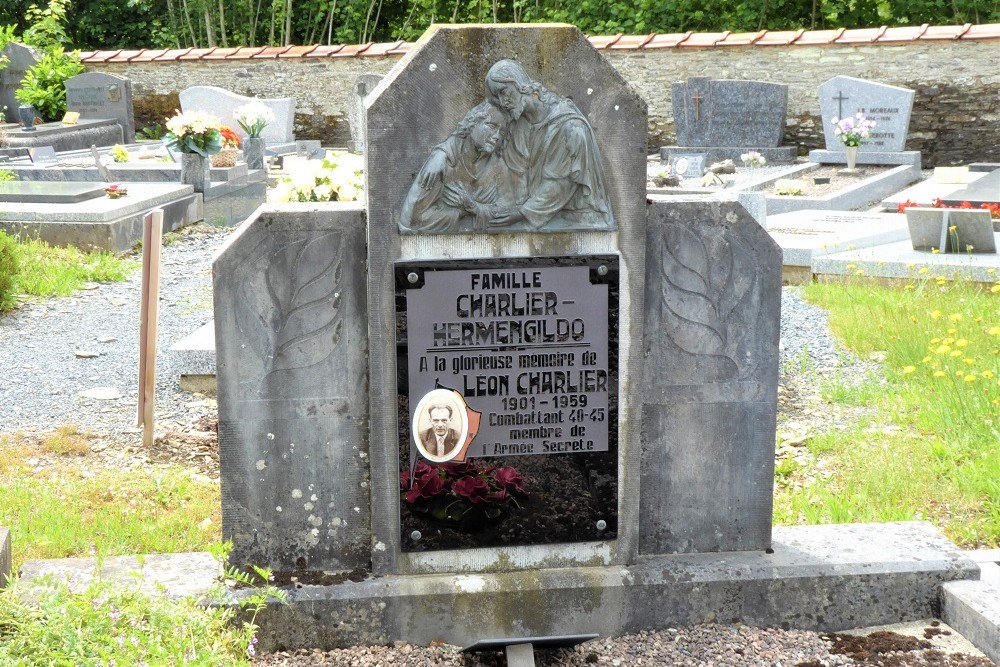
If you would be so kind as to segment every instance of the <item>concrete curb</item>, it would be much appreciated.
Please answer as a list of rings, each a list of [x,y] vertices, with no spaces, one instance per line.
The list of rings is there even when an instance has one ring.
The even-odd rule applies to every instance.
[[[984,581],[954,581],[943,584],[942,596],[943,600],[942,619],[961,634],[993,661],[1000,663],[1000,587]]]

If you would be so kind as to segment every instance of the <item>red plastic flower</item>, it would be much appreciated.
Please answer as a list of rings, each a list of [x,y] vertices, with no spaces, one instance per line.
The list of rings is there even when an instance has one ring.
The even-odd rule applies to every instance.
[[[513,467],[508,466],[499,468],[493,472],[493,479],[506,491],[519,493],[523,494],[526,493],[525,480]]]
[[[238,148],[240,145],[239,135],[231,128],[227,126],[221,126],[220,131],[224,147]]]
[[[436,474],[427,474],[422,476],[418,476],[405,496],[407,502],[413,503],[422,498],[427,499],[433,498],[446,492],[447,488],[447,484],[441,476]]]

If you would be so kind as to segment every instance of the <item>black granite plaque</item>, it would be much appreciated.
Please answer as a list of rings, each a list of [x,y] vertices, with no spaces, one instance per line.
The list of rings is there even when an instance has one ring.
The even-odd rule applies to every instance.
[[[598,540],[614,538],[617,514],[617,326],[618,265],[616,256],[401,263],[396,268],[399,347],[404,351],[399,360],[401,509],[403,550],[417,550]]]

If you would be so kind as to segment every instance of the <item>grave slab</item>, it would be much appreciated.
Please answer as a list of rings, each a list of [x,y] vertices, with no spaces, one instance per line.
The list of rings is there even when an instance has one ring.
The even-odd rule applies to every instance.
[[[204,552],[170,554],[149,554],[141,557],[133,556],[106,557],[101,561],[95,558],[75,558],[34,560],[26,561],[21,569],[19,583],[21,595],[30,597],[34,589],[44,587],[48,578],[67,584],[72,592],[81,592],[98,577],[117,587],[137,590],[149,596],[162,596],[172,599],[180,599],[189,597],[202,598],[219,579],[221,572],[220,564],[210,553]]]
[[[0,589],[4,588],[8,583],[12,581],[12,548],[9,528],[0,525]]]
[[[124,183],[129,195],[115,200],[104,197],[71,204],[10,203],[0,208],[0,228],[9,233],[32,238],[38,238],[54,245],[71,245],[85,249],[100,249],[116,252],[127,250],[142,238],[142,216],[154,208],[164,209],[164,231],[169,231],[203,219],[203,198],[193,193],[192,187],[173,184]]]
[[[594,633],[607,636],[711,622],[834,631],[935,617],[940,607],[941,583],[978,577],[978,567],[926,522],[786,527],[774,527],[771,554],[763,551],[647,556],[630,565],[543,569],[527,572],[446,574],[414,576],[394,575],[327,586],[304,586],[289,591],[288,605],[271,605],[259,615],[261,649],[330,648],[401,641],[424,645],[436,640],[462,646],[484,637]],[[352,623],[328,624],[327,618],[352,618]]]
[[[36,131],[26,131],[21,128],[9,130],[6,143],[0,150],[0,155],[15,157],[28,154],[30,147],[51,146],[58,152],[86,149],[93,145],[100,147],[123,143],[123,129],[115,119],[99,119],[97,120],[81,120],[75,125],[64,125],[58,122],[44,123],[38,126]]]
[[[939,199],[955,191],[955,185],[950,183],[943,183],[936,180],[932,177],[922,180],[883,199],[881,203],[882,208],[892,211],[896,211],[899,205],[907,201],[913,202],[924,207],[930,207],[935,199]],[[968,183],[972,184],[977,180],[986,176],[985,172],[969,172]]]
[[[935,254],[913,250],[909,239],[870,248],[854,250],[817,257],[813,262],[813,273],[820,277],[853,275],[860,269],[869,277],[875,277],[910,280],[922,276],[917,272],[924,267],[928,268],[928,278],[942,276],[947,280],[965,279],[994,285],[1000,272],[1000,254]]]
[[[1000,585],[984,581],[954,581],[943,584],[942,619],[970,641],[991,660],[1000,663]]]
[[[216,390],[215,337],[215,325],[212,319],[168,348],[173,360],[173,367],[180,369],[180,379],[181,389],[214,394]]]
[[[10,181],[0,183],[0,201],[8,203],[70,204],[106,197],[104,185],[82,182],[48,182]]]
[[[811,268],[814,258],[855,248],[864,248],[907,239],[908,235],[905,215],[893,213],[883,214],[847,211],[839,212],[816,209],[807,209],[768,216],[768,233],[782,249],[784,266]]]
[[[833,118],[842,119],[860,113],[876,123],[869,138],[864,140],[858,154],[859,162],[866,153],[887,152],[900,152],[904,150],[914,96],[913,90],[847,76],[839,75],[820,85],[818,90],[826,149],[835,153],[846,154],[845,148],[834,132]]]
[[[911,165],[901,165],[844,189],[820,197],[767,195],[767,212],[771,215],[806,209],[853,210],[869,207],[883,200],[887,195],[899,191],[920,178],[921,174],[919,167]],[[808,178],[808,172],[803,172],[803,176]]]
[[[978,207],[982,204],[1000,204],[1000,169],[997,169],[963,187],[957,189],[942,197],[942,202],[953,207],[968,201],[974,207]]]

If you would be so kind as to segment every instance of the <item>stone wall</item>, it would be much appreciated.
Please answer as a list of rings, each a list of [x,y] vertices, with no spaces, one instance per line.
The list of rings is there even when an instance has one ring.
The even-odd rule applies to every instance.
[[[800,156],[823,145],[817,90],[819,84],[839,74],[915,89],[916,97],[906,149],[923,151],[924,167],[982,161],[1000,161],[1000,143],[996,139],[1000,121],[1000,39],[964,39],[960,40],[924,40],[883,44],[828,44],[816,46],[732,46],[606,50],[602,52],[649,103],[649,151],[674,142],[669,84],[696,75],[786,83],[790,88],[785,144],[798,146]],[[288,57],[253,59],[198,59],[161,62],[97,63],[85,58],[88,69],[126,75],[134,81],[136,128],[160,122],[178,106],[178,92],[191,85],[216,85],[241,94],[268,97],[294,96],[297,101],[295,128],[298,138],[317,138],[332,146],[349,145],[348,98],[355,78],[362,73],[385,74],[399,60],[398,54],[348,57]]]

